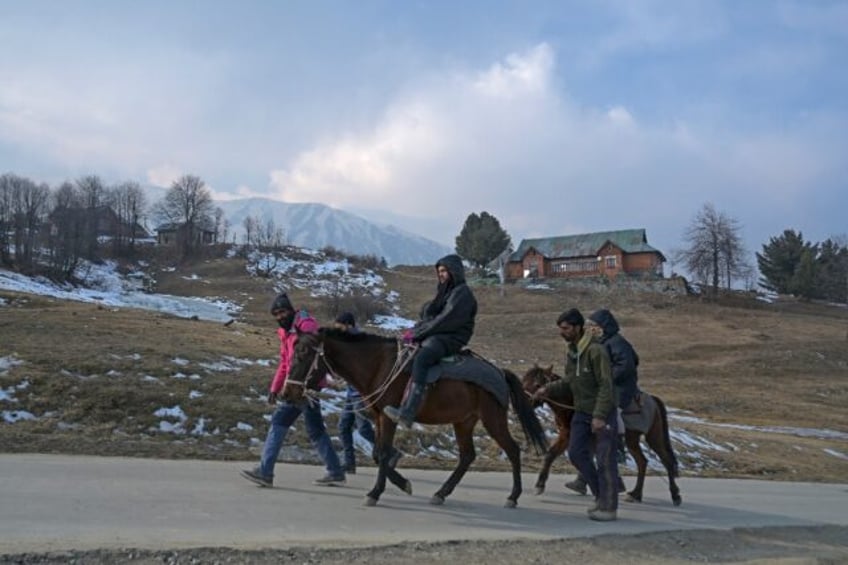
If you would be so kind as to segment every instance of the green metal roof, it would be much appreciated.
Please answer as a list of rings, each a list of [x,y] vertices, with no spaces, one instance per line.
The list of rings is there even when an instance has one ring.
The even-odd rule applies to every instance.
[[[609,241],[620,248],[626,253],[652,252],[657,253],[664,259],[662,253],[648,244],[644,228],[612,231],[522,240],[518,248],[510,257],[509,261],[521,261],[526,253],[531,249],[535,249],[539,253],[549,259],[596,256],[599,250]]]

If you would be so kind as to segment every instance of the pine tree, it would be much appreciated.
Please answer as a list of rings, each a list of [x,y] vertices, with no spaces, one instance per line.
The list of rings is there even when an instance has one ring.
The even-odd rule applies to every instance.
[[[486,265],[494,259],[509,246],[511,239],[507,232],[502,228],[497,218],[484,211],[479,215],[473,213],[468,216],[460,233],[456,238],[456,251],[460,256],[476,265],[481,267]]]
[[[761,274],[760,283],[762,287],[775,292],[787,294],[793,293],[793,279],[801,262],[801,258],[805,250],[813,250],[813,246],[809,243],[804,241],[801,233],[788,228],[781,236],[770,238],[769,244],[764,244],[762,253],[756,253],[758,265]]]

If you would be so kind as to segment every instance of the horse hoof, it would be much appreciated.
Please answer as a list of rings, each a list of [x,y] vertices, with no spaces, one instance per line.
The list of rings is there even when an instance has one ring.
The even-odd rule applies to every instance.
[[[682,497],[680,496],[679,496],[672,497],[672,498],[674,506],[680,506],[682,503]]]
[[[437,495],[434,495],[430,500],[430,504],[433,505],[443,505],[445,501],[445,499]]]
[[[517,502],[513,500],[508,499],[505,504],[504,507],[507,508],[516,508],[517,504]]]
[[[366,507],[372,507],[376,506],[377,502],[377,499],[369,496],[368,495],[365,499],[364,504]]]
[[[407,480],[403,488],[403,491],[407,493],[408,495],[412,495],[413,491],[412,489],[412,485],[411,481]]]
[[[546,488],[537,486],[536,488],[535,486],[535,493],[536,495],[540,495],[544,493],[545,489]]]
[[[626,502],[641,503],[642,501],[641,496],[637,497],[632,493],[628,493],[625,498]]]

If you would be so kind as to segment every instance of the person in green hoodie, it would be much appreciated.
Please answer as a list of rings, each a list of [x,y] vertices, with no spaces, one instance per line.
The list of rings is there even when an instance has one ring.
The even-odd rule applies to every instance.
[[[575,409],[571,424],[571,431],[568,452],[570,459],[587,483],[596,501],[588,510],[590,519],[598,521],[611,521],[617,518],[618,498],[617,494],[618,472],[615,453],[616,437],[616,414],[609,356],[604,346],[589,332],[585,331],[585,319],[578,309],[572,308],[562,313],[557,320],[560,335],[568,343],[567,348],[564,378],[536,391],[533,397],[539,399],[546,397],[555,399],[562,396],[570,389],[573,395]]]

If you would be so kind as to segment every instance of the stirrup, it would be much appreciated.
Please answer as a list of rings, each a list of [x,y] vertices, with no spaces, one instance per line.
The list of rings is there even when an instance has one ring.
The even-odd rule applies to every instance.
[[[391,420],[396,423],[404,425],[407,428],[412,428],[413,420],[411,419],[407,419],[403,414],[403,409],[391,406],[387,406],[383,408],[383,413]]]

